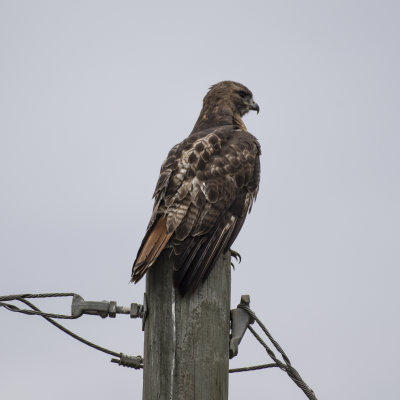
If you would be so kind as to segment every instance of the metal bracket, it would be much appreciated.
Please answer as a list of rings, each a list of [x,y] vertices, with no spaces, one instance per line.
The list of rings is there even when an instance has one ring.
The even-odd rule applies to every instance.
[[[134,303],[127,307],[121,306],[117,306],[117,303],[114,301],[106,302],[108,301],[95,302],[97,301],[85,301],[81,296],[74,294],[71,307],[71,315],[74,317],[78,317],[84,314],[97,315],[101,316],[103,318],[109,317],[111,318],[115,318],[117,314],[130,314],[130,317],[133,318],[143,317],[145,314],[144,306]],[[146,315],[147,313],[147,304],[146,306]]]
[[[235,309],[231,310],[231,331],[229,349],[229,355],[230,359],[238,355],[238,348],[241,341],[247,329],[248,325],[253,323],[255,321],[250,316],[244,309],[240,308]],[[242,295],[240,304],[243,305],[249,306],[250,302],[250,295]]]

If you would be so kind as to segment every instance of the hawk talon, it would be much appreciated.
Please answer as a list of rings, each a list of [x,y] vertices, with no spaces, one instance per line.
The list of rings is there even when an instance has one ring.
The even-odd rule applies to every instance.
[[[231,257],[235,258],[235,260],[239,263],[241,263],[241,259],[242,259],[240,254],[237,252],[231,249],[230,248]],[[235,268],[235,266],[233,262],[231,260],[231,265],[234,270]]]
[[[237,262],[241,263],[242,258],[240,254],[241,253],[239,253],[234,250],[230,249],[231,257],[234,257],[236,261],[239,261]]]

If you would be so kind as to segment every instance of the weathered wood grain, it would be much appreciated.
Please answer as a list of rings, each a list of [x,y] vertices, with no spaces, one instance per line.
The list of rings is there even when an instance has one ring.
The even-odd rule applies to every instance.
[[[146,287],[149,311],[145,326],[143,400],[228,400],[228,392],[230,301],[230,258],[228,253],[220,258],[207,279],[193,294],[188,294],[182,298],[178,290],[174,288],[172,281],[173,264],[166,254],[162,255],[156,264],[151,267],[146,278]]]

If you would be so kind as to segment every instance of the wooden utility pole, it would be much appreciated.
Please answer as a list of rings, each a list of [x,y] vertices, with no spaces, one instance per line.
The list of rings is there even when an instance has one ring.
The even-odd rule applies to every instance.
[[[150,269],[146,278],[146,288],[148,307],[148,313],[145,326],[143,387],[143,400],[228,400],[230,306],[230,260],[229,253],[220,258],[207,279],[194,293],[189,293],[183,298],[173,284],[173,263],[165,252]]]

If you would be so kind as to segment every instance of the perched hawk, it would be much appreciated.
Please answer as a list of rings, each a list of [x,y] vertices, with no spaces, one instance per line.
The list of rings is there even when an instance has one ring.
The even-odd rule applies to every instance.
[[[190,135],[172,148],[163,164],[153,197],[155,202],[151,219],[133,266],[131,282],[138,282],[153,264],[164,248],[169,248],[174,258],[174,283],[179,288],[182,295],[193,290],[206,278],[221,254],[229,250],[240,230],[258,192],[260,172],[260,145],[256,138],[248,132],[242,120],[243,115],[252,110],[259,112],[259,106],[254,102],[251,91],[241,84],[230,81],[223,81],[211,87],[203,101],[203,106],[198,119]]]

